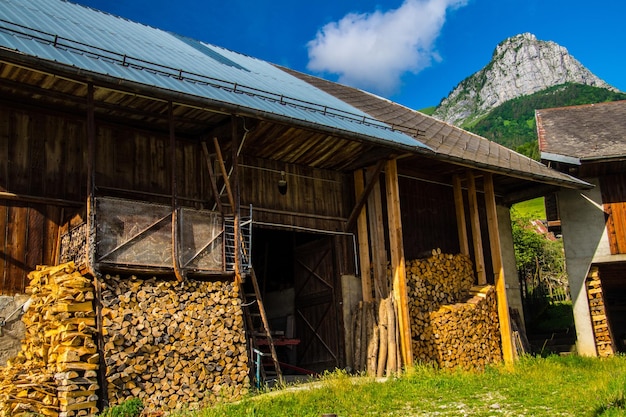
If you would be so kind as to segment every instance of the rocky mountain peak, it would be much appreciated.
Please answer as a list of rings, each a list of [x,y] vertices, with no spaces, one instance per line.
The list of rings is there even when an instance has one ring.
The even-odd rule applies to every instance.
[[[509,38],[497,45],[491,60],[484,68],[467,78],[457,85],[447,98],[440,103],[433,116],[456,125],[461,125],[474,120],[485,114],[495,107],[514,98],[534,93],[556,85],[567,83],[577,83],[617,90],[593,74],[572,56],[568,53],[567,49],[551,41],[540,41],[532,33],[524,33]]]

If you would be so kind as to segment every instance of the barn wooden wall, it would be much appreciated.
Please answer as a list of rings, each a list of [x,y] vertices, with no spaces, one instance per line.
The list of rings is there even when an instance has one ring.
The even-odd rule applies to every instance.
[[[67,213],[75,211],[85,197],[85,125],[84,121],[28,110],[0,106],[0,191],[4,193],[0,197],[0,294],[11,294],[23,292],[25,287],[25,274],[40,264],[54,263],[59,225]],[[20,198],[9,197],[6,193],[20,194]]]
[[[459,247],[453,191],[451,186],[421,181],[401,176],[399,180],[403,233],[405,252],[405,259],[416,259],[431,255],[431,249],[440,248],[445,253],[459,253]]]
[[[98,194],[165,203],[171,202],[172,186],[172,157],[169,134],[131,128],[113,124],[97,123],[96,155],[95,168],[96,166],[95,181]],[[199,208],[208,208],[209,200],[212,196],[208,179],[208,170],[200,142],[176,138],[176,193],[181,205]]]
[[[450,185],[430,182],[400,176],[399,181],[405,258],[408,260],[429,257],[432,249],[439,248],[445,253],[459,253],[460,249],[457,230],[456,210],[454,202],[453,189]],[[481,240],[483,249],[485,268],[489,283],[493,283],[493,268],[491,264],[491,257],[487,216],[484,192],[477,193],[478,208],[481,226]],[[464,191],[466,223],[468,227],[468,234],[471,235],[469,212],[466,192]],[[471,238],[470,239],[470,256],[474,257],[474,250]]]
[[[250,204],[253,204],[255,221],[302,227],[330,231],[343,231],[344,223],[350,212],[352,202],[351,179],[341,172],[284,164],[274,161],[259,159],[245,156],[240,164],[241,204],[243,209]],[[277,182],[280,178],[280,171],[285,171],[288,184],[287,194],[281,195],[278,190]]]
[[[86,130],[86,119],[67,114],[46,112],[33,108],[0,105],[0,294],[12,294],[24,292],[27,273],[40,264],[53,264],[56,257],[59,226],[84,208],[87,195],[87,172],[88,144]],[[96,120],[96,132],[95,170],[96,194],[159,202],[170,202],[172,185],[170,140],[168,132],[153,132],[116,125]],[[207,179],[207,170],[199,141],[177,139],[176,152],[177,193],[180,197],[180,204],[198,208],[208,208],[211,194]]]

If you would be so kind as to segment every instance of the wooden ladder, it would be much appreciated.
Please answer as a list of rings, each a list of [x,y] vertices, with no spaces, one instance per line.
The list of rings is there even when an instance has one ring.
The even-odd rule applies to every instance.
[[[266,381],[268,377],[267,372],[263,363],[263,356],[270,356],[273,364],[276,378],[281,385],[283,382],[283,378],[270,329],[269,324],[261,296],[257,278],[254,270],[251,266],[248,273],[254,289],[254,293],[245,293],[243,289],[243,282],[240,289],[242,293],[243,307],[248,335],[250,343],[250,352],[251,356],[250,361],[252,365],[251,369],[255,370],[255,380],[257,388],[261,387],[262,383]],[[269,348],[269,352],[262,350]],[[258,322],[260,319],[260,326]]]

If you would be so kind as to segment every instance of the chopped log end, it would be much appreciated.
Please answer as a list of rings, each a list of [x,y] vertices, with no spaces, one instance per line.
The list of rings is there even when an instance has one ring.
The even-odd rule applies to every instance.
[[[31,295],[31,305],[22,318],[27,330],[21,352],[0,372],[0,397],[5,398],[0,404],[0,415],[15,415],[25,413],[33,413],[49,416],[93,415],[97,413],[96,405],[98,398],[96,392],[98,385],[96,377],[99,359],[93,337],[95,333],[95,312],[93,304],[94,290],[90,280],[80,275],[72,262],[52,267],[40,266],[28,275],[30,280],[28,290]]]
[[[218,400],[239,399],[248,392],[250,385],[248,378],[248,358],[243,313],[238,291],[232,282],[211,282],[187,280],[183,282],[156,280],[124,279],[117,276],[107,276],[102,296],[107,318],[104,339],[105,346],[104,355],[109,401],[112,405],[119,404],[130,398],[136,397],[142,400],[147,410],[173,411],[186,404],[208,405]]]

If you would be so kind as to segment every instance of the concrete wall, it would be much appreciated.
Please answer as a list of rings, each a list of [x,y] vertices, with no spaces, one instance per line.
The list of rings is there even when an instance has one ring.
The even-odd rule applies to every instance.
[[[7,360],[16,357],[21,348],[21,342],[25,335],[25,327],[21,319],[23,313],[21,307],[28,299],[29,295],[18,295],[14,296],[0,296],[0,316],[2,320],[6,320],[5,324],[0,329],[0,366],[6,366]],[[10,318],[8,316],[16,312]]]
[[[525,327],[524,318],[523,303],[522,299],[514,249],[510,211],[509,207],[501,206],[497,206],[497,216],[503,267],[505,278],[507,297],[509,307],[517,310],[522,321],[521,325]]]
[[[594,259],[605,258],[611,254],[605,224],[605,216],[602,206],[601,192],[598,179],[587,179],[585,180],[597,186],[590,190],[564,190],[558,193],[559,210],[561,221],[567,271],[572,298],[577,338],[577,350],[579,354],[589,356],[597,356],[585,284],[586,278],[590,267]]]

